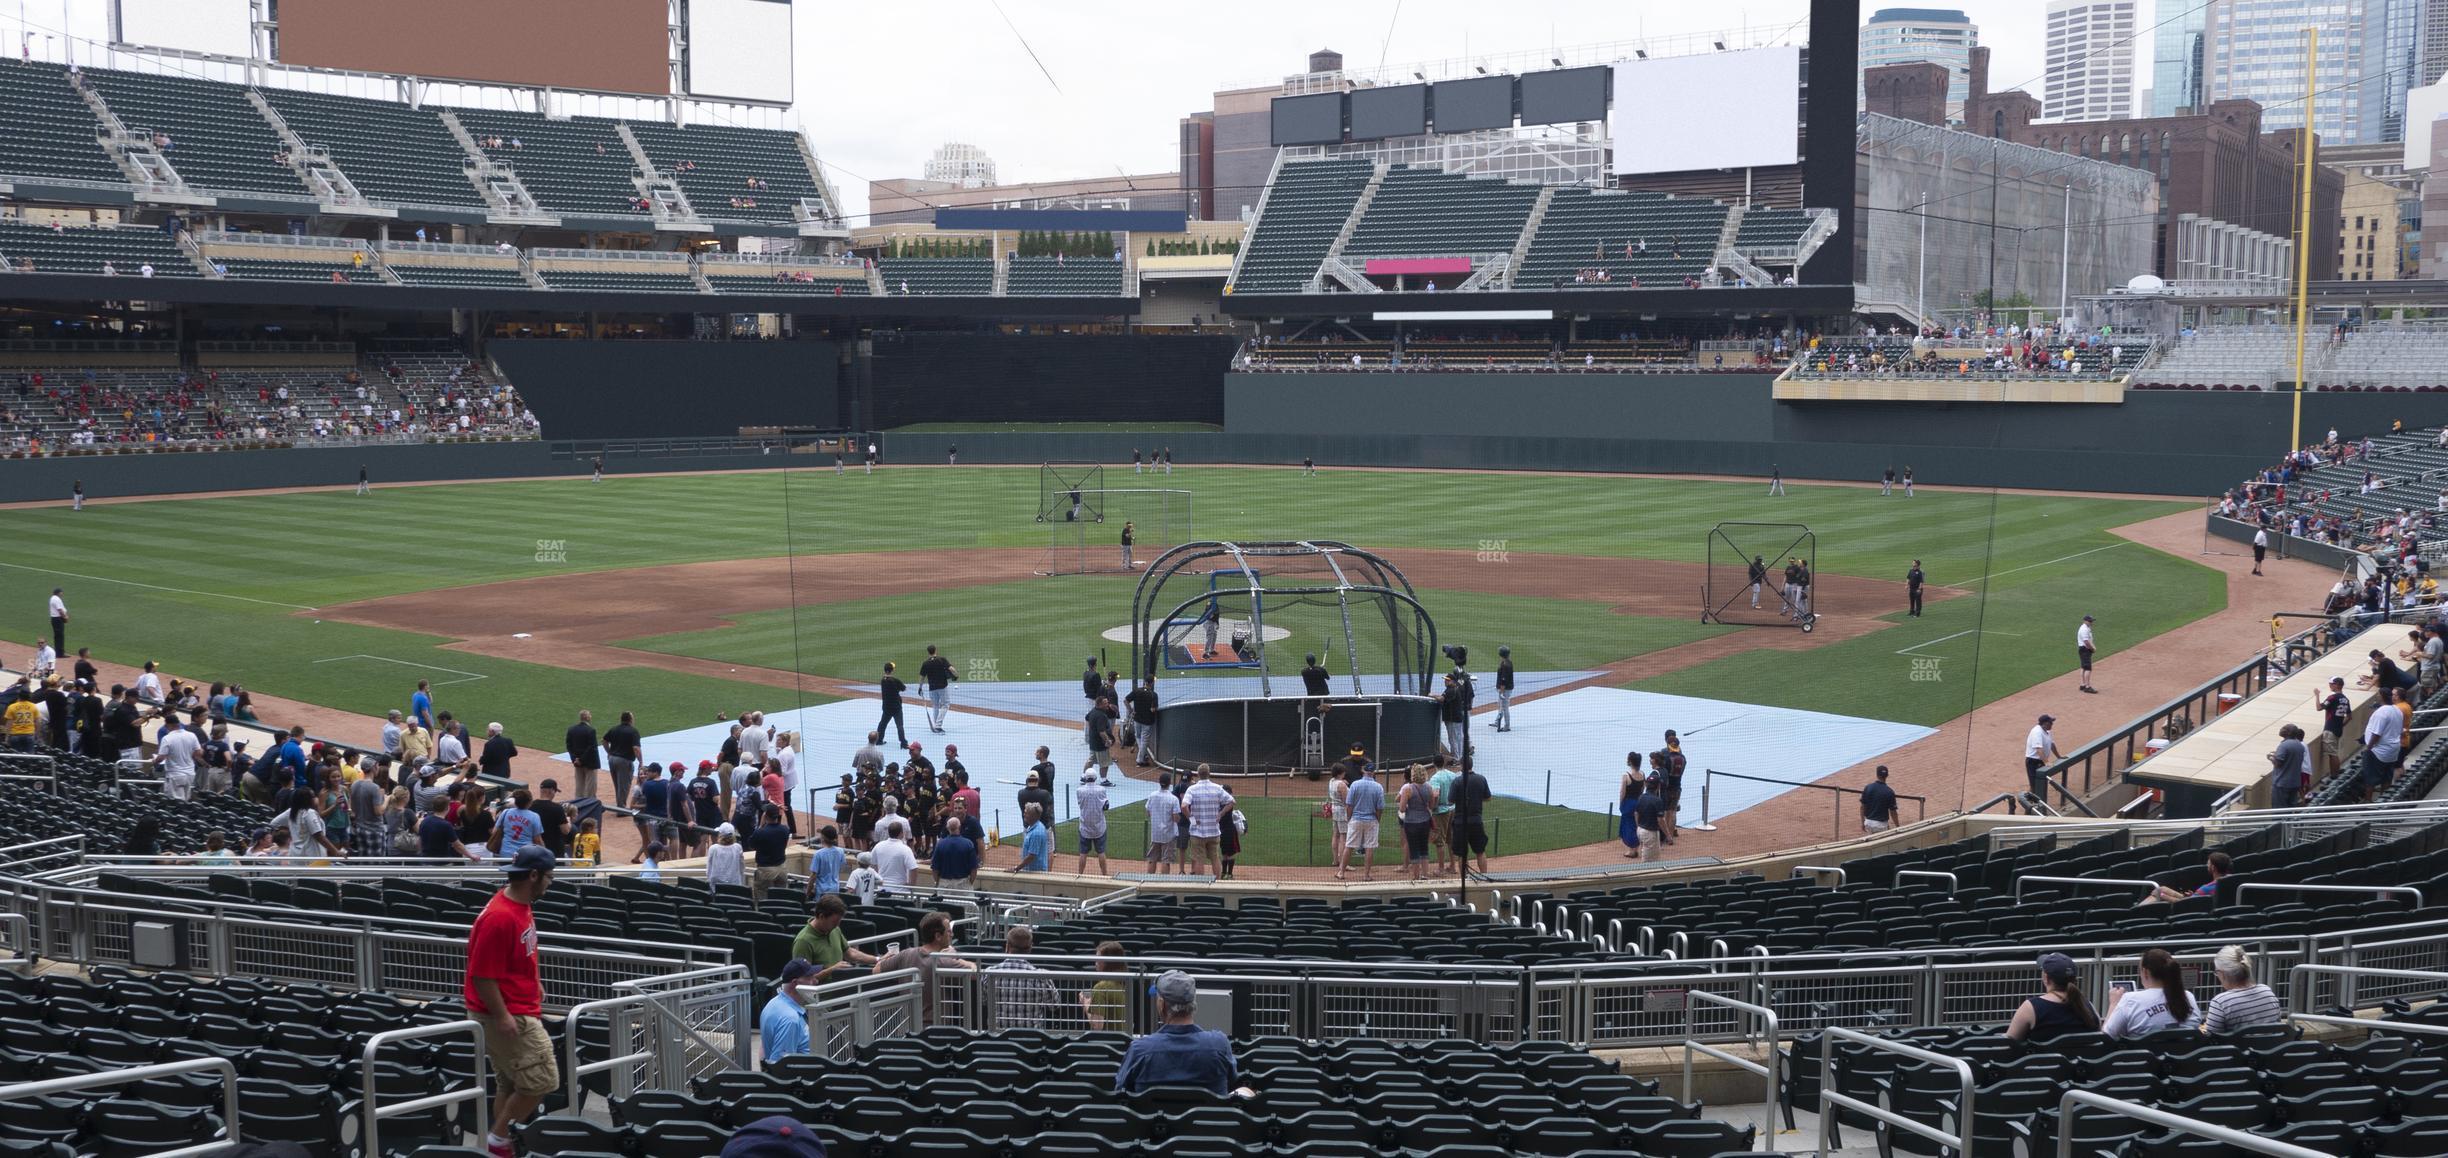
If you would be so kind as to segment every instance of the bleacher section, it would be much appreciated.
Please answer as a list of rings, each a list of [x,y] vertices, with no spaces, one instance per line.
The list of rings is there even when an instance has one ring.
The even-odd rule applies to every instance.
[[[1124,264],[1115,260],[1091,257],[1071,258],[1012,256],[1008,261],[1006,293],[1018,296],[1112,296],[1124,293]]]
[[[5,272],[26,272],[22,263],[31,262],[34,273],[103,274],[107,262],[120,277],[139,277],[142,266],[151,264],[156,277],[194,278],[202,276],[183,249],[160,229],[129,227],[90,227],[54,229],[11,221],[0,221],[0,256],[5,258]]]
[[[522,272],[515,257],[500,259],[480,257],[456,258],[437,258],[386,251],[383,256],[385,266],[406,285],[528,290],[533,288]]]
[[[1791,248],[1798,245],[1810,227],[1811,217],[1805,210],[1751,206],[1746,209],[1737,227],[1734,245],[1738,250]]]
[[[533,250],[533,267],[550,289],[666,293],[700,293],[685,254],[666,252],[597,252],[581,250]]]
[[[803,198],[822,206],[822,188],[810,172],[793,132],[703,124],[682,126],[631,121],[628,128],[658,168],[676,179],[699,218],[784,223],[795,221],[794,209]],[[735,199],[755,201],[754,205],[733,205]]]
[[[0,134],[0,174],[8,177],[49,178],[124,184],[127,179],[96,141],[97,120],[92,110],[68,82],[62,66],[21,60],[13,57],[0,58],[0,109],[7,109],[8,129]]]
[[[466,153],[435,112],[398,103],[267,87],[259,91],[301,140],[324,150],[367,198],[398,204],[484,209],[484,203],[465,177]]]
[[[130,132],[167,135],[171,145],[161,152],[192,189],[267,194],[303,199],[310,194],[293,170],[279,158],[287,151],[281,138],[246,97],[244,87],[174,76],[94,69],[83,74]]]
[[[1992,1027],[1930,1029],[1893,1034],[1893,1041],[1970,1063],[1976,1083],[1970,1106],[1974,1154],[2057,1154],[2060,1100],[2067,1089],[2081,1089],[2328,1154],[2410,1158],[2448,1153],[2448,1059],[2433,1036],[2408,1034],[2344,1041],[2302,1040],[2293,1025],[2272,1024],[2217,1038],[2184,1028],[2124,1040],[2073,1032],[2028,1045],[2006,1039]],[[1886,1106],[1919,1122],[1951,1122],[1964,1097],[1956,1070],[1845,1041],[1836,1047],[1836,1091]],[[2075,1119],[2074,1152],[2118,1158],[2189,1158],[2246,1154],[2244,1150],[2160,1130],[2131,1118],[2089,1113]],[[1786,1105],[1817,1102],[1824,1044],[1812,1033],[1796,1038]],[[2197,1003],[2217,991],[2216,978],[2201,964],[2190,970]],[[1893,1130],[1893,1149],[1921,1155],[1933,1152],[1927,1141]],[[1849,1112],[1840,1124],[1878,1135],[1883,1150],[1890,1130]]]
[[[1381,902],[1348,902],[1339,908],[1315,900],[1248,898],[1236,909],[1145,896],[1107,906],[1079,920],[1039,925],[1037,943],[1046,952],[1088,956],[1101,941],[1118,940],[1131,954],[1330,960],[1408,960],[1460,965],[1494,963],[1527,965],[1600,959],[1587,944],[1520,927],[1490,923],[1483,915],[1422,898],[1402,898]]]
[[[990,296],[993,290],[994,263],[992,258],[910,258],[880,258],[878,267],[885,293],[890,296]]]
[[[2040,378],[2107,380],[2130,374],[2149,359],[2155,346],[2150,338],[2140,335],[2108,338],[2086,335],[2076,338],[2016,340],[1999,355],[1986,355],[1979,345],[1964,346],[1931,339],[1844,337],[1826,336],[1794,363],[1790,376],[1799,379],[1921,378],[2000,381]],[[2069,348],[2075,356],[2069,362],[2062,357]]]
[[[702,274],[718,293],[756,294],[791,294],[813,296],[871,296],[871,287],[864,266],[814,265],[806,266],[706,261],[701,266]]]
[[[1539,186],[1449,174],[1428,166],[1390,169],[1342,252],[1354,261],[1368,257],[1483,256],[1511,253],[1541,191]]]
[[[1681,199],[1658,193],[1595,191],[1576,186],[1557,188],[1512,282],[1516,288],[1630,288],[1636,278],[1642,287],[1672,287],[1703,274],[1712,262],[1728,209],[1713,201]],[[1610,280],[1602,283],[1575,283],[1577,273],[1605,270]]]
[[[1315,274],[1374,172],[1374,164],[1365,160],[1328,159],[1282,162],[1229,289],[1235,294],[1303,292]]]
[[[1183,1088],[1129,1096],[1113,1092],[1113,1074],[1129,1044],[1129,1035],[1111,1032],[1059,1037],[1039,1031],[974,1034],[938,1031],[872,1042],[852,1064],[816,1057],[790,1058],[761,1073],[720,1073],[693,1081],[691,1092],[648,1092],[612,1101],[612,1125],[564,1118],[539,1120],[520,1134],[523,1151],[544,1158],[584,1154],[694,1155],[760,1115],[784,1114],[800,1121],[838,1158],[1020,1154],[1059,1158],[1111,1158],[1154,1153],[1201,1157],[1259,1154],[1304,1158],[1392,1154],[1453,1156],[1601,1154],[1623,1158],[1701,1158],[1746,1150],[1756,1141],[1753,1129],[1698,1118],[1699,1108],[1659,1095],[1657,1083],[1624,1076],[1610,1063],[1569,1047],[1546,1043],[1488,1048],[1446,1043],[1393,1045],[1254,1036],[1234,1042],[1239,1075],[1259,1096],[1245,1100]]]
[[[634,204],[640,195],[633,178],[637,166],[614,121],[584,116],[555,120],[529,113],[472,108],[451,110],[465,129],[481,142],[497,137],[503,142],[498,148],[486,145],[485,155],[511,167],[539,207],[547,212],[602,217],[648,215]]]

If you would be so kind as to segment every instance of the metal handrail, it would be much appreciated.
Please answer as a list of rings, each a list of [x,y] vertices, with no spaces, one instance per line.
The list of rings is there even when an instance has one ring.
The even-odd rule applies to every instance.
[[[1838,866],[1798,865],[1793,867],[1788,879],[1806,874],[1834,874],[1837,879],[1837,887],[1841,888],[1848,883],[1849,878],[1846,870]]]
[[[1896,880],[1900,882],[1907,877],[1936,879],[1946,881],[1948,895],[1953,896],[1960,888],[1960,881],[1957,874],[1950,871],[1914,869],[1900,869],[1894,875]]]
[[[2272,891],[2341,893],[2375,893],[2385,895],[2411,895],[2415,907],[2420,908],[2426,899],[2419,888],[2411,886],[2292,884],[2273,882],[2250,881],[2237,885],[2236,898],[2239,904],[2243,901],[2245,894],[2253,890]]]
[[[474,1101],[477,1133],[489,1133],[488,1091],[486,1084],[487,1052],[483,1025],[473,1019],[383,1031],[369,1037],[363,1050],[360,1107],[363,1118],[363,1151],[370,1155],[379,1155],[379,1120],[441,1106]],[[379,1047],[393,1042],[441,1036],[454,1036],[465,1032],[475,1044],[473,1059],[473,1084],[466,1088],[423,1097],[385,1107],[377,1105],[376,1064]]]
[[[238,1104],[237,1073],[234,1063],[226,1057],[211,1057],[108,1070],[51,1079],[0,1086],[0,1102],[14,1102],[52,1094],[127,1084],[206,1071],[216,1071],[221,1078],[223,1106],[223,1138],[200,1144],[152,1152],[148,1158],[184,1158],[221,1153],[242,1141]]]
[[[1811,788],[1835,793],[1839,801],[1845,795],[1860,796],[1864,790],[1816,781],[1797,781],[1704,768],[1701,798],[1701,818],[1699,824],[1683,826],[1699,831],[1711,831],[1714,827],[1710,817],[1712,779],[1720,777],[1769,783],[1794,788]],[[1927,819],[1927,796],[1897,793],[1898,801],[1913,801],[1917,808],[1916,824]],[[1838,839],[1842,838],[1843,809],[1834,810],[1834,822]]]
[[[2339,1003],[2350,1009],[2355,1005],[2353,980],[2365,977],[2438,982],[2443,991],[2448,991],[2448,972],[2337,965],[2308,962],[2289,966],[2287,1005],[2290,1012],[2309,1013],[2312,982],[2323,976],[2340,978]]]
[[[2162,1128],[2208,1138],[2232,1147],[2283,1158],[2327,1158],[2325,1152],[2210,1123],[2084,1090],[2067,1090],[2060,1102],[2056,1158],[2074,1158],[2076,1151],[2074,1124],[2079,1108],[2092,1107]]]
[[[1760,1018],[1766,1047],[1764,1062],[1755,1062],[1688,1036],[1684,1043],[1681,1096],[1686,1101],[1694,1101],[1694,1054],[1704,1054],[1764,1078],[1765,1085],[1760,1132],[1761,1149],[1775,1152],[1774,1114],[1780,1087],[1779,1068],[1781,1053],[1777,1014],[1769,1008],[1735,1000],[1709,991],[1695,989],[1687,992],[1685,1003],[1685,1027],[1687,1035],[1692,1032],[1694,1003],[1703,1003],[1725,1007]]]
[[[2025,885],[2032,883],[2097,886],[2104,885],[2122,887],[2142,887],[2146,893],[2153,892],[2160,887],[2160,882],[2145,879],[2069,877],[2051,876],[2024,876],[2016,878],[2013,896],[2017,903],[2021,902]]]
[[[1849,1109],[1944,1146],[1953,1145],[1956,1158],[1966,1158],[1973,1153],[1975,1074],[1969,1061],[1948,1056],[1848,1028],[1831,1026],[1823,1030],[1820,1106],[1821,1135],[1820,1154],[1834,1150],[1835,1106]],[[1959,1132],[1951,1135],[1936,1127],[1916,1122],[1876,1105],[1837,1092],[1834,1065],[1835,1044],[1844,1040],[1955,1070],[1960,1083],[1960,1096],[1954,1112]],[[2071,1158],[2062,1151],[2060,1158]]]

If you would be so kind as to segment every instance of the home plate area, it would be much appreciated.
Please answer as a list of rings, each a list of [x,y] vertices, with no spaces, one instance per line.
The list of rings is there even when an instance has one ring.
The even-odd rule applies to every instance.
[[[1616,806],[1627,752],[1647,754],[1663,746],[1664,731],[1676,730],[1688,760],[1682,816],[1687,824],[1698,821],[1703,768],[1790,781],[1814,781],[1932,734],[1933,728],[1850,716],[1623,689],[1591,687],[1514,705],[1512,731],[1494,733],[1492,713],[1480,712],[1471,719],[1476,763],[1498,794],[1602,813]],[[1714,822],[1793,790],[1783,785],[1720,777],[1712,787],[1710,815]]]

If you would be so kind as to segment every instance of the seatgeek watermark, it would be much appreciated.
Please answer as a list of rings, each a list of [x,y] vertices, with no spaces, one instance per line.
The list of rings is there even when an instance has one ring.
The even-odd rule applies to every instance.
[[[536,539],[535,543],[534,562],[540,564],[567,564],[567,539]]]
[[[1500,564],[1509,563],[1508,539],[1479,539],[1475,558],[1475,562]]]

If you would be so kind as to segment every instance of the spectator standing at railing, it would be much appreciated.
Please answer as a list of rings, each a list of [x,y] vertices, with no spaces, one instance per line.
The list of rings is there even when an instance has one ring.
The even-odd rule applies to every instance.
[[[1889,768],[1883,764],[1876,767],[1874,782],[1862,789],[1860,803],[1863,832],[1877,832],[1891,828],[1898,820],[1898,798],[1889,783]]]
[[[55,657],[66,653],[64,631],[70,616],[63,599],[63,588],[54,587],[48,599],[47,609],[52,633],[51,646]]]

